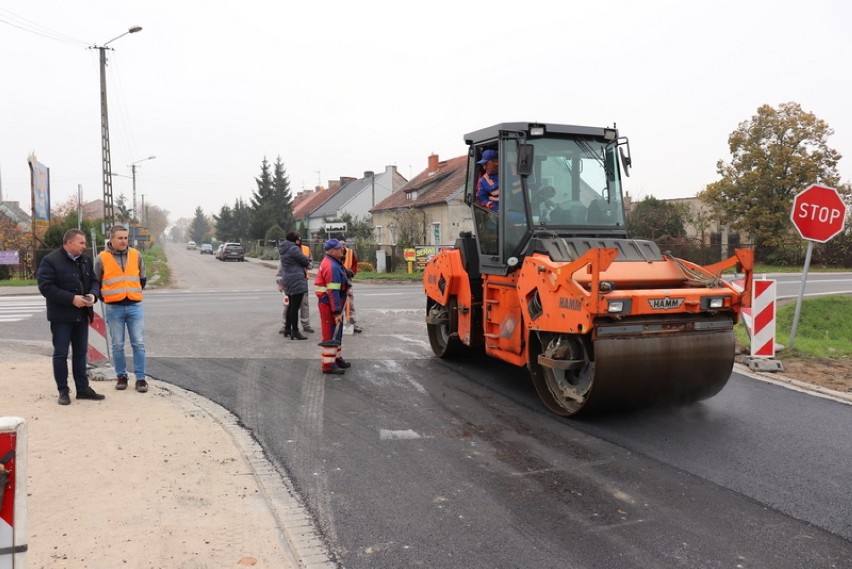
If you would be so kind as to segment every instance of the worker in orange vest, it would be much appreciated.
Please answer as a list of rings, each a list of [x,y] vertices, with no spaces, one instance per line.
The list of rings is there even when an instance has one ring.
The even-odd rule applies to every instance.
[[[109,238],[106,248],[94,259],[94,273],[102,283],[100,294],[104,304],[105,315],[111,343],[111,354],[115,371],[117,375],[116,390],[126,390],[128,382],[128,373],[125,352],[125,327],[129,336],[133,358],[133,372],[135,376],[135,390],[143,394],[149,390],[146,378],[146,352],[144,342],[144,314],[142,304],[143,295],[142,291],[146,283],[146,275],[145,266],[140,253],[129,245],[129,230],[121,225],[116,225],[109,229]]]
[[[364,330],[356,324],[355,314],[354,295],[352,284],[352,280],[358,271],[358,260],[354,249],[347,248],[345,240],[339,240],[343,247],[344,254],[342,263],[350,282],[349,291],[349,303],[347,308],[346,323],[352,325],[354,333],[360,333]]]

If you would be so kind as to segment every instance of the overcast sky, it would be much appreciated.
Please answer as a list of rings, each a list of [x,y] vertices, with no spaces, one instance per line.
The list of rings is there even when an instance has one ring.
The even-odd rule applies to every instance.
[[[726,138],[761,106],[795,101],[835,129],[828,143],[844,155],[839,168],[844,183],[852,178],[852,4],[843,0],[719,0],[712,2],[657,0],[470,2],[435,0],[428,2],[312,2],[188,0],[30,0],[0,3],[0,179],[4,198],[30,206],[28,156],[32,151],[51,171],[52,203],[67,201],[82,183],[85,202],[102,197],[98,50],[87,47],[104,44],[135,25],[144,29],[109,43],[107,75],[112,167],[114,196],[132,196],[131,163],[155,155],[137,166],[137,200],[169,210],[171,222],[191,216],[198,205],[209,214],[252,194],[262,159],[282,158],[294,193],[345,176],[359,177],[393,164],[408,180],[426,168],[430,153],[446,159],[465,154],[464,133],[502,122],[538,121],[595,126],[616,125],[630,140],[635,165],[625,187],[634,197],[689,198],[717,179],[716,160],[730,158]]]

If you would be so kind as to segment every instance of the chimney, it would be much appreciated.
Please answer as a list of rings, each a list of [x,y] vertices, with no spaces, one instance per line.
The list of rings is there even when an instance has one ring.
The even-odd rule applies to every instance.
[[[373,177],[374,176],[374,172],[372,171],[365,171],[364,174],[364,179],[368,179]]]
[[[439,166],[439,156],[436,154],[431,154],[428,158],[428,173],[432,173],[438,170]]]

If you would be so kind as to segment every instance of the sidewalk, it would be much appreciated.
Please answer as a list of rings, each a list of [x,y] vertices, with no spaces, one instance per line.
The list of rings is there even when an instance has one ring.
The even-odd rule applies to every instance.
[[[22,416],[27,422],[28,446],[27,568],[52,568],[213,568],[251,566],[261,568],[330,567],[308,518],[256,444],[227,411],[194,394],[159,381],[150,381],[150,392],[141,395],[131,388],[117,392],[112,381],[92,382],[93,389],[106,395],[105,401],[75,400],[72,387],[71,406],[59,406],[49,357],[37,356],[18,362],[6,357],[0,362],[0,416]]]
[[[39,294],[39,291],[37,285],[31,285],[27,286],[0,286],[0,296],[13,296],[18,295]]]

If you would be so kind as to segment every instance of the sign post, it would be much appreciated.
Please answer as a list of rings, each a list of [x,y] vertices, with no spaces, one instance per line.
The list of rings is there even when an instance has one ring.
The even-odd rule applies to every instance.
[[[799,320],[802,302],[812,255],[814,241],[825,243],[843,231],[846,218],[846,206],[836,189],[813,184],[795,196],[790,218],[803,239],[808,240],[801,287],[795,310],[788,347],[793,348]]]

